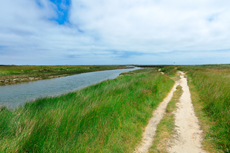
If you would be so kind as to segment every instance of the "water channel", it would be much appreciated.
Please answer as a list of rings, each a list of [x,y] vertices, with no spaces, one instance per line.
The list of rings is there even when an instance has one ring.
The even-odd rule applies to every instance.
[[[28,101],[32,101],[38,98],[50,96],[57,96],[66,93],[71,92],[90,85],[98,83],[104,80],[110,79],[114,79],[116,77],[121,73],[131,71],[136,69],[133,68],[131,69],[125,69],[111,70],[92,72],[79,74],[70,76],[57,78],[53,79],[41,80],[32,82],[22,83],[11,85],[0,86],[0,106],[5,106],[9,108],[15,108],[20,105],[22,105]]]

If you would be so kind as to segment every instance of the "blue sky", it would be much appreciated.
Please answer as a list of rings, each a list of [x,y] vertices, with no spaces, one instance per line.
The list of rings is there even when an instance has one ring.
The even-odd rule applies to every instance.
[[[51,0],[51,1],[56,7],[55,11],[56,11],[57,16],[50,19],[55,21],[59,23],[57,24],[63,25],[67,23],[71,23],[69,21],[69,14],[71,3],[71,1],[69,0],[61,1],[63,0]],[[39,4],[41,4],[40,2],[39,0]]]
[[[184,1],[180,0],[115,0],[101,0],[97,1],[87,0],[8,0],[1,2],[0,9],[0,64],[26,64],[45,65],[49,64],[53,65],[62,64],[172,64],[175,62],[177,64],[221,64],[230,63],[230,0],[188,0]]]

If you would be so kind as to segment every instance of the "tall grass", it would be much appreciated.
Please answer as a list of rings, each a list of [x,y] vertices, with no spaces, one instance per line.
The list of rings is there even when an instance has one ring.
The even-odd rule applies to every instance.
[[[214,65],[213,67],[206,69],[208,68],[202,68],[194,67],[196,68],[189,67],[191,68],[185,67],[188,72],[188,76],[191,77],[191,81],[195,86],[198,92],[199,96],[203,102],[204,108],[205,113],[210,117],[215,124],[212,128],[211,131],[210,136],[214,138],[213,139],[219,148],[226,152],[229,152],[230,148],[230,78],[230,70],[225,67],[224,68],[218,67],[218,68]]]
[[[152,112],[167,94],[174,82],[166,76],[154,72],[154,70],[149,69],[144,71],[140,70],[132,74],[127,73],[113,80],[107,80],[100,83],[75,92],[66,94],[59,97],[47,98],[39,99],[34,102],[28,103],[24,106],[12,111],[2,108],[0,112],[0,152],[133,152],[136,144],[141,140],[142,130],[151,116]]]
[[[164,66],[166,67],[162,67],[161,70],[163,72],[168,75],[173,76],[176,74],[177,70],[178,69],[174,66]]]

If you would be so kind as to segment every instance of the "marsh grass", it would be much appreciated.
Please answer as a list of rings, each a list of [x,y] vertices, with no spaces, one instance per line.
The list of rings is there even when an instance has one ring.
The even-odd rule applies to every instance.
[[[5,80],[7,80],[7,83],[15,83],[20,82],[29,81],[28,78],[33,76],[33,80],[49,79],[48,78],[64,76],[76,74],[88,72],[117,69],[123,68],[127,68],[126,66],[118,65],[88,65],[90,66],[84,65],[63,65],[41,66],[25,65],[21,66],[13,65],[0,65],[0,85],[6,84]],[[13,81],[13,79],[20,79],[17,81]],[[18,81],[22,79],[24,80],[22,81]]]
[[[190,89],[192,102],[193,104],[195,113],[199,120],[199,126],[200,124],[202,131],[203,129],[203,142],[202,140],[203,149],[209,152],[210,153],[223,153],[223,152],[219,147],[219,150],[217,144],[213,142],[213,137],[211,136],[212,130],[212,126],[215,126],[215,122],[213,122],[207,114],[207,113],[204,112],[204,102],[202,101],[201,100],[198,94],[198,92],[195,87],[191,82],[191,78],[188,78],[188,84]]]
[[[205,120],[210,123],[210,127],[207,131],[205,135],[210,138],[207,138],[216,144],[214,145],[217,149],[221,149],[225,152],[230,152],[230,91],[230,80],[228,77],[230,73],[229,65],[223,65],[219,67],[215,65],[207,67],[193,66],[185,67],[181,67],[188,72],[188,76],[190,79],[190,83],[194,85],[199,97],[199,102],[201,106],[202,110],[209,119],[211,121]]]
[[[175,76],[175,75],[177,71],[177,67],[175,66],[164,66],[166,67],[162,67],[161,70],[161,71],[170,76]]]
[[[59,97],[47,98],[39,99],[34,102],[28,103],[24,106],[12,111],[5,108],[1,108],[0,115],[0,152],[123,152],[133,152],[137,142],[141,140],[143,129],[147,123],[148,119],[152,116],[152,112],[167,94],[173,85],[173,81],[168,77],[155,72],[154,70],[146,70],[136,74],[128,74],[119,77],[113,80],[107,80],[95,85],[85,88],[81,90],[63,95]]]

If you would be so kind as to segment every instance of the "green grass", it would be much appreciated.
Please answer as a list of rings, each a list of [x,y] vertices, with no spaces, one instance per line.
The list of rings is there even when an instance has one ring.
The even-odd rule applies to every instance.
[[[174,76],[176,74],[177,70],[176,66],[164,66],[166,67],[162,67],[161,70],[161,71],[170,76]]]
[[[230,152],[230,91],[230,78],[229,80],[230,72],[229,65],[220,65],[219,67],[215,65],[209,65],[207,66],[193,66],[195,67],[189,66],[179,68],[186,70],[189,78],[192,84],[194,84],[199,96],[201,105],[203,105],[202,109],[207,115],[210,119],[212,123],[210,129],[207,133],[207,136],[211,138],[216,145],[217,149],[221,149],[225,152]]]
[[[171,88],[174,82],[167,76],[156,73],[154,69],[149,69],[145,70],[139,70],[134,74],[125,74],[113,80],[107,80],[100,83],[75,92],[66,94],[59,97],[47,98],[39,99],[34,102],[28,103],[24,106],[12,111],[2,108],[0,112],[0,152],[122,152],[133,152],[136,145],[141,139],[143,130],[152,114],[152,112],[167,94]]]
[[[198,92],[195,87],[191,82],[191,78],[188,78],[188,84],[190,89],[192,102],[193,104],[195,113],[199,120],[199,124],[200,126],[203,131],[203,139],[202,143],[203,149],[210,153],[223,153],[223,150],[219,149],[221,148],[217,146],[219,145],[217,144],[213,141],[214,139],[212,136],[212,129],[210,128],[216,124],[212,120],[204,110],[204,105],[205,105],[203,101],[201,101],[200,96],[199,98]]]

